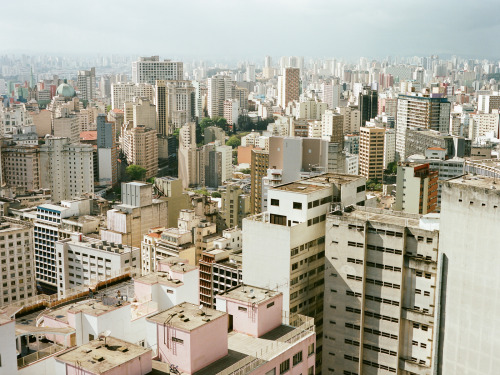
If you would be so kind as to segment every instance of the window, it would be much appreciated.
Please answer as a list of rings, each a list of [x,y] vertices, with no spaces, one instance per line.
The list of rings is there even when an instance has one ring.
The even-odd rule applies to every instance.
[[[240,306],[238,308],[239,311],[247,311],[247,308]]]
[[[292,359],[293,363],[293,366],[295,366],[300,363],[302,362],[302,356],[303,358],[302,350],[294,355]]]
[[[265,373],[267,374],[264,375],[275,375],[276,373],[276,369],[274,368],[269,371]]]
[[[312,367],[309,367],[308,371],[308,375],[314,375],[314,366],[310,366]]]
[[[290,360],[288,359],[284,361],[280,364],[280,374],[282,374],[286,372],[290,369]]]
[[[175,337],[172,337],[172,341],[180,344],[183,344],[183,340]]]
[[[271,205],[274,206],[279,206],[279,200],[277,199],[271,199]]]
[[[308,356],[312,356],[310,355],[314,354],[315,351],[314,346],[316,344],[312,343],[314,344],[310,344],[308,347]]]
[[[302,208],[302,203],[298,202],[293,202],[293,209],[296,209],[301,210]]]
[[[268,304],[267,303],[267,308],[269,308],[273,306],[274,306],[275,302],[274,304],[274,301],[272,302]]]

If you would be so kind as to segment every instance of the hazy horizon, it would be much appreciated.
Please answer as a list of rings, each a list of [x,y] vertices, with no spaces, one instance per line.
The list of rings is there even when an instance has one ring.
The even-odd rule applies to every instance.
[[[463,5],[451,0],[434,1],[422,0],[418,4],[393,0],[387,0],[382,3],[368,0],[339,1],[335,0],[299,1],[276,0],[272,1],[256,0],[249,2],[237,0],[191,0],[180,2],[157,2],[146,0],[137,3],[130,0],[108,0],[103,3],[91,0],[82,5],[59,0],[44,2],[27,0],[21,10],[16,2],[1,4],[3,32],[0,38],[1,54],[8,53],[82,55],[107,55],[111,54],[144,56],[153,55],[176,58],[201,58],[231,61],[244,59],[260,61],[265,55],[277,56],[292,55],[321,58],[330,56],[348,59],[399,56],[455,55],[467,58],[498,59],[500,54],[495,48],[496,36],[500,35],[500,23],[494,11],[498,4],[496,0],[473,2]]]

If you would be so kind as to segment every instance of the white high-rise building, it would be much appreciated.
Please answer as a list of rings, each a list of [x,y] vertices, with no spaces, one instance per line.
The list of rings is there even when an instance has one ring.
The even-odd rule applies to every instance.
[[[150,57],[140,57],[138,61],[132,62],[132,81],[135,83],[147,83],[153,85],[155,84],[157,80],[183,80],[183,62],[176,62],[169,60],[160,61],[159,56],[152,56]]]
[[[170,81],[158,80],[156,83],[156,101],[157,119],[158,133],[162,135],[169,135],[187,123],[193,120],[195,115],[194,112],[195,88],[192,86],[191,81]]]
[[[431,374],[436,363],[437,301],[439,218],[397,213],[379,209],[358,207],[334,211],[326,219],[325,278],[325,290],[323,319],[323,373],[358,374]]]
[[[137,84],[131,83],[116,83],[111,85],[111,101],[112,109],[119,109],[123,110],[124,103],[129,102],[133,102],[137,98],[146,98],[153,102],[155,95],[154,86],[150,84],[146,83]]]
[[[400,160],[405,160],[406,156],[406,135],[407,129],[428,129],[444,133],[449,133],[451,103],[446,98],[434,97],[413,96],[405,95],[398,95],[397,112],[396,135],[396,151]]]
[[[328,173],[314,177],[276,186],[268,191],[268,211],[243,219],[243,283],[274,289],[283,293],[283,309],[287,315],[297,313],[314,317],[317,331],[317,355],[321,353],[321,342],[324,320],[331,316],[323,316],[323,310],[325,251],[325,222],[332,203],[347,205],[360,203],[364,205],[366,178],[358,176],[342,175]],[[320,368],[320,362],[316,364]]]
[[[214,118],[212,117],[218,116],[223,117],[224,113],[224,101],[232,98],[232,82],[230,76],[222,75],[217,75],[213,77],[208,79],[208,101],[207,99],[208,113],[209,117]]]
[[[94,99],[96,96],[96,80],[95,69],[94,67],[89,70],[84,70],[78,71],[77,82],[77,87],[80,93],[78,97],[82,100],[87,101]]]
[[[250,82],[254,82],[256,81],[255,66],[256,65],[251,64],[247,64],[246,68],[245,79],[246,81]]]
[[[483,375],[493,375],[498,373],[499,360],[497,354],[500,350],[500,342],[497,337],[500,324],[500,293],[500,278],[498,270],[498,240],[496,235],[500,221],[500,191],[496,186],[497,181],[493,178],[477,176],[465,176],[442,182],[440,241],[441,295],[439,308],[441,312],[440,321],[440,335],[434,342],[439,348],[438,360],[441,365],[437,373],[445,375],[460,374]]]
[[[323,84],[322,83],[323,100],[328,106],[328,108],[333,110],[338,107],[339,107],[341,91],[341,86],[336,82],[331,81]]]
[[[40,147],[40,184],[42,188],[47,188],[51,190],[52,201],[57,202],[78,197],[85,193],[93,194],[94,188],[93,145],[76,143],[72,144],[68,138],[46,137],[45,144]]]

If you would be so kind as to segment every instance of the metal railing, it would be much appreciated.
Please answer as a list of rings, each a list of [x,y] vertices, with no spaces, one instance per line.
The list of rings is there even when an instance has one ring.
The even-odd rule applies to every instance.
[[[18,369],[25,367],[39,360],[56,353],[65,349],[62,345],[54,344],[38,351],[17,359]]]
[[[249,373],[261,365],[266,362],[265,360],[250,356],[248,356],[237,362],[229,367],[218,373],[215,375],[243,375]]]

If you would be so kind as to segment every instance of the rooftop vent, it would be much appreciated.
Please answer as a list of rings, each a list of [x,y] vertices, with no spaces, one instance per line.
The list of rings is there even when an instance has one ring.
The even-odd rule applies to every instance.
[[[184,322],[188,322],[189,320],[189,318],[185,318],[181,320]]]
[[[128,351],[128,347],[124,346],[123,346],[121,347],[120,347],[117,349],[118,351],[123,352],[123,353]]]
[[[96,356],[92,357],[92,359],[98,362],[100,362],[104,361],[104,357],[103,356],[95,355]]]

